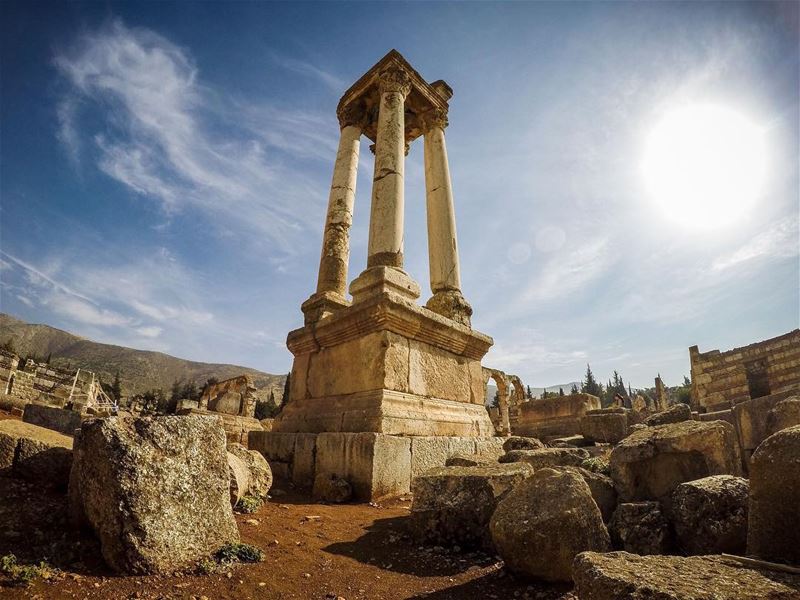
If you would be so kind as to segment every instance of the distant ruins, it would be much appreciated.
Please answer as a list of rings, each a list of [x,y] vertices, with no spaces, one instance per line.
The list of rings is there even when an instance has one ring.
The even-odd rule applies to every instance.
[[[316,292],[302,305],[305,326],[288,334],[287,345],[294,356],[290,398],[273,424],[273,432],[252,434],[250,440],[260,436],[264,454],[278,458],[280,444],[314,444],[313,458],[293,455],[291,470],[307,469],[302,478],[318,481],[335,476],[349,478],[362,498],[408,491],[417,449],[433,436],[475,448],[473,441],[492,437],[495,432],[484,404],[485,378],[480,362],[494,341],[471,328],[471,307],[462,295],[453,198],[444,134],[452,90],[444,81],[426,82],[397,51],[392,50],[344,93],[337,109],[341,135],[331,186]],[[403,268],[404,208],[404,160],[411,142],[423,137],[431,295],[424,308],[416,304],[421,288]],[[348,282],[349,232],[352,219],[360,136],[373,140],[375,157],[366,270],[349,284],[352,302],[345,297]],[[442,449],[438,460],[443,465],[447,452]]]
[[[254,417],[256,404],[256,388],[250,376],[242,375],[206,386],[199,400],[199,408],[225,414],[246,417]]]
[[[696,345],[689,348],[692,388],[692,409],[702,413],[726,409],[739,402],[792,391],[796,393],[800,385],[800,328],[783,335],[725,352],[714,350],[701,353]]]

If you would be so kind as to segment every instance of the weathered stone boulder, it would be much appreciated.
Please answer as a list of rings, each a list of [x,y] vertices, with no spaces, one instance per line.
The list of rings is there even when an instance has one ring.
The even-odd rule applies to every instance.
[[[71,514],[82,515],[99,539],[103,557],[111,568],[122,573],[151,573],[168,572],[188,566],[227,543],[238,542],[239,536],[230,503],[230,480],[226,455],[225,434],[220,418],[207,416],[168,416],[128,419],[114,417],[84,422],[77,440],[70,482]]]
[[[230,501],[232,506],[235,506],[241,498],[248,494],[250,483],[250,472],[246,465],[240,458],[229,452],[226,453],[230,485]]]
[[[750,469],[750,487],[747,553],[768,560],[800,565],[800,424],[777,432],[762,442],[753,454]]]
[[[9,419],[0,421],[0,475],[12,475],[50,487],[67,487],[73,456],[72,450],[73,442],[72,438],[46,428],[15,420]]]
[[[614,552],[603,554],[595,552],[584,552],[576,557],[573,567],[576,594],[582,600],[789,600],[797,599],[800,586],[800,577],[774,571],[763,571],[747,568],[723,558],[714,556],[681,557],[677,556],[641,556],[624,552]]]
[[[249,474],[249,479],[248,494],[262,499],[266,499],[273,482],[273,478],[270,466],[262,454],[254,450],[249,450],[241,444],[237,443],[229,443],[227,447],[228,452],[234,455],[242,461],[247,467]]]
[[[522,576],[549,581],[570,581],[572,563],[575,555],[586,550],[605,551],[609,549],[609,536],[596,503],[592,498],[589,487],[578,473],[566,470],[540,469],[516,486],[499,504],[490,522],[491,535],[495,548],[510,570]]]
[[[575,434],[576,435],[565,436],[551,439],[547,442],[546,447],[558,448],[573,447],[591,447],[594,442],[585,438],[581,435]]]
[[[533,470],[529,465],[523,463],[484,465],[469,467],[449,467],[435,468],[413,479],[411,488],[413,496],[409,525],[412,532],[420,542],[441,545],[457,545],[463,548],[492,548],[488,525],[497,505],[513,488],[532,475]]]
[[[648,426],[642,423],[639,423],[635,424],[629,425],[628,432],[629,435],[638,431],[645,430]]]
[[[640,502],[636,503],[623,503],[618,505],[608,525],[613,548],[641,555],[662,554],[668,552],[673,545],[668,522],[664,515],[658,502]]]
[[[446,459],[445,466],[458,466],[465,467],[486,465],[493,464],[497,464],[497,461],[490,458],[474,454],[456,454]]]
[[[672,495],[671,507],[669,512],[679,548],[687,555],[717,554],[724,553],[740,555],[745,553],[747,535],[749,483],[747,479],[725,475],[716,475],[678,485]]]
[[[593,442],[597,442],[615,444],[628,435],[628,417],[626,409],[622,408],[607,408],[605,409],[587,411],[581,419],[581,431],[582,435],[585,439]]]
[[[576,467],[568,466],[566,467],[552,467],[558,470],[568,470],[576,473],[580,475],[589,487],[593,498],[601,513],[604,522],[608,523],[617,505],[617,493],[615,489],[611,478],[600,473],[593,472],[581,467]]]
[[[577,448],[544,448],[533,450],[513,450],[508,452],[499,458],[499,463],[509,463],[524,462],[529,464],[535,469],[547,467],[566,466],[578,466],[590,455],[585,450]]]
[[[539,439],[528,437],[513,436],[508,438],[503,442],[502,447],[505,452],[508,452],[514,450],[533,450],[543,448],[546,446]]]
[[[334,503],[343,503],[349,501],[353,495],[353,490],[351,484],[346,480],[340,477],[332,476],[319,479],[316,489],[319,498],[325,502]]]
[[[782,430],[796,425],[800,425],[800,398],[795,396],[781,401],[774,406],[767,416],[767,430],[770,435]]]
[[[650,427],[632,434],[615,446],[610,455],[610,472],[622,502],[667,499],[678,484],[717,474],[741,475],[741,462],[734,429],[730,424],[722,421],[705,422],[693,421],[684,421],[679,423]]]
[[[688,405],[682,403],[678,403],[666,410],[652,415],[644,419],[644,424],[650,427],[681,422],[691,420],[692,416],[691,409]]]

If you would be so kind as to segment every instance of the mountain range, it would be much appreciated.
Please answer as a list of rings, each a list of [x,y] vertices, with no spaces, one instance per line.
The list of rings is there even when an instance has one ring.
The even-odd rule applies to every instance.
[[[105,382],[111,383],[118,372],[124,397],[153,389],[162,388],[167,394],[175,381],[195,382],[200,388],[208,379],[213,377],[220,381],[244,374],[251,376],[259,399],[266,400],[273,390],[277,401],[281,400],[286,375],[277,375],[238,365],[205,363],[187,360],[161,353],[95,342],[44,324],[30,324],[0,312],[0,343],[6,343],[10,340],[15,352],[22,357],[36,357],[40,362],[49,356],[51,365],[68,370],[82,369],[94,372]]]

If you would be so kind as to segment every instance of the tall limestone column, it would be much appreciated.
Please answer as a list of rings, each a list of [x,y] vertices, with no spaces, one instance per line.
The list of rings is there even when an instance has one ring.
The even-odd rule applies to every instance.
[[[461,293],[461,285],[453,195],[445,141],[444,129],[447,125],[447,114],[444,110],[433,109],[420,116],[424,134],[424,156],[430,279],[433,296],[427,303],[426,307],[467,327],[471,326],[472,309]]]
[[[350,305],[346,298],[348,267],[350,251],[350,228],[352,224],[359,154],[360,138],[362,133],[363,109],[359,106],[348,106],[338,114],[341,129],[339,145],[335,162],[331,186],[322,247],[316,292],[302,307],[307,322],[314,322],[339,307]]]
[[[375,160],[369,231],[367,269],[351,284],[350,289],[355,304],[376,294],[387,292],[411,299],[419,298],[419,286],[403,270],[404,208],[404,165],[406,149],[405,132],[405,100],[411,89],[409,73],[398,67],[391,67],[380,73],[378,81],[380,99],[375,148]]]

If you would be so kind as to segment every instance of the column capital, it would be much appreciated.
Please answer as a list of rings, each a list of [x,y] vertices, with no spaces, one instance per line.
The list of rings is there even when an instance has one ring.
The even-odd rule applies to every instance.
[[[337,116],[339,121],[340,129],[349,126],[355,126],[363,131],[366,119],[366,111],[361,104],[352,103],[340,108],[337,112]]]
[[[437,127],[444,129],[449,125],[447,110],[437,108],[433,108],[419,115],[418,119],[423,133],[427,133],[432,128]]]
[[[388,68],[380,73],[378,77],[378,85],[380,93],[394,92],[401,93],[405,99],[411,91],[411,80],[407,70],[394,66]]]

